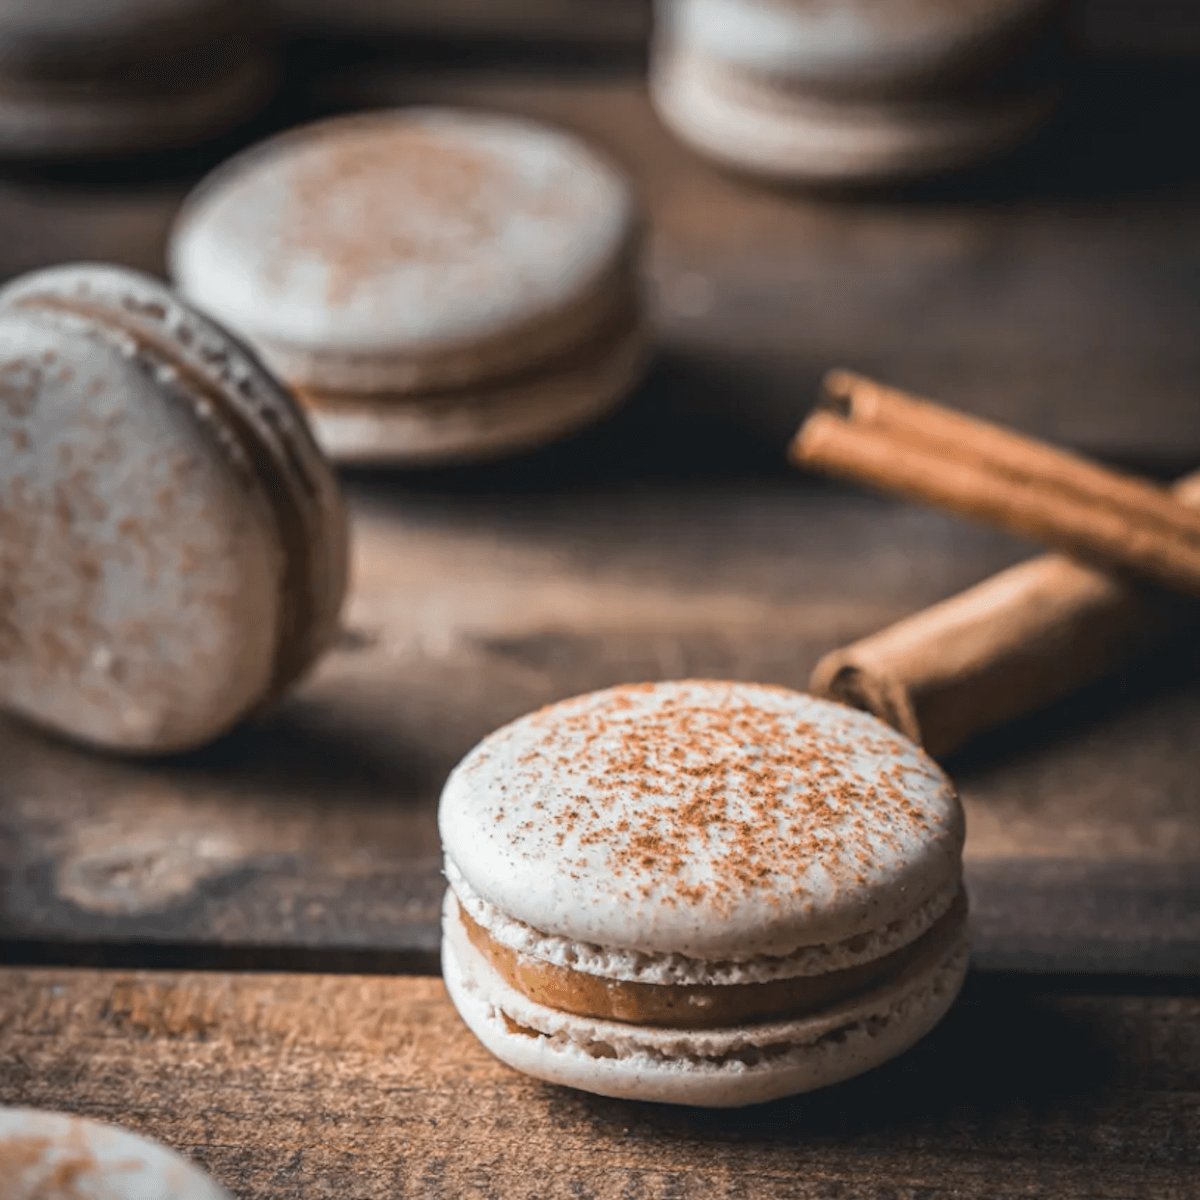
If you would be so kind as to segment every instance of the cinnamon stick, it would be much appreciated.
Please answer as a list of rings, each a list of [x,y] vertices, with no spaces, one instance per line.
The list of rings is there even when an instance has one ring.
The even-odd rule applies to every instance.
[[[1149,591],[1056,553],[1022,563],[859,642],[823,657],[812,674],[810,690],[874,713],[938,756],[949,753],[980,732],[1034,710],[1090,682],[1193,625],[1200,628],[1200,605],[1182,598]],[[1171,492],[1175,502],[1200,511],[1199,472],[1180,481]]]
[[[1160,488],[1031,439],[844,372],[834,372],[825,381],[821,403],[800,429],[791,446],[792,461],[987,522],[1105,567],[1130,570],[1164,586],[1200,598],[1200,515]]]

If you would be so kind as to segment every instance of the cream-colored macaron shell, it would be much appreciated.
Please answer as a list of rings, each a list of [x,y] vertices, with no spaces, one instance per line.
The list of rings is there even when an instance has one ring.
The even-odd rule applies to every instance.
[[[586,340],[612,311],[615,296],[628,294],[635,262],[636,220],[632,197],[623,178],[595,153],[568,134],[517,118],[462,110],[414,108],[340,118],[294,130],[242,154],[201,184],[182,210],[172,237],[170,255],[173,276],[193,302],[247,336],[289,382],[302,387],[357,395],[454,389],[528,370]]]
[[[474,895],[508,917],[558,938],[645,953],[739,961],[852,938],[898,921],[959,880],[964,829],[961,808],[949,779],[923,752],[874,717],[788,690],[753,684],[692,680],[612,689],[561,702],[508,725],[484,740],[452,773],[443,792],[438,820],[449,873],[465,881]]]
[[[835,185],[922,177],[975,164],[1015,147],[1037,129],[1053,111],[1059,95],[1056,88],[970,98],[926,99],[910,101],[832,100],[789,90],[731,68],[720,60],[678,48],[660,54],[651,76],[652,98],[660,118],[683,141],[705,155],[732,168],[779,180]]]
[[[665,40],[745,70],[785,82],[798,89],[862,95],[921,87],[943,76],[961,74],[966,67],[1034,35],[1057,8],[1056,0],[838,0],[659,0],[659,35]]]
[[[0,567],[5,601],[0,622],[0,700],[8,709],[62,734],[114,750],[160,753],[203,744],[285,689],[333,639],[346,579],[346,526],[336,483],[290,396],[244,346],[178,301],[161,283],[119,268],[82,264],[33,273],[0,290]]]
[[[20,1108],[0,1108],[0,1195],[5,1200],[230,1200],[228,1194],[208,1175],[166,1147],[121,1128],[70,1115]]]
[[[414,395],[362,396],[341,395],[334,397],[298,391],[319,442],[336,462],[357,464],[481,462],[570,434],[608,414],[630,394],[645,370],[650,351],[649,339],[636,314],[631,313],[621,326],[594,344],[528,375],[449,391]]]

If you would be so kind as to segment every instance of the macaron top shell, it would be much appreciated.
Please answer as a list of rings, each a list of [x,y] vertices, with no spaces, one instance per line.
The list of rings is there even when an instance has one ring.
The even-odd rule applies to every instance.
[[[236,157],[199,186],[180,214],[171,242],[171,270],[182,291],[206,310],[250,338],[289,382],[327,390],[390,391],[455,385],[465,376],[504,371],[563,348],[596,323],[595,307],[610,305],[611,275],[636,232],[633,202],[621,176],[572,136],[517,118],[459,110],[414,108],[333,119],[286,133]]]
[[[839,0],[838,4],[820,0],[667,0],[662,7],[660,26],[666,37],[730,63],[800,84],[860,89],[905,82],[935,72],[976,48],[1038,24],[1055,8],[1058,0]]]
[[[736,961],[844,940],[901,919],[959,878],[964,831],[962,811],[952,785],[935,763],[909,741],[870,715],[785,689],[744,683],[689,680],[609,689],[562,702],[515,721],[484,740],[452,773],[443,792],[438,820],[450,874],[459,874],[479,897],[509,916],[553,936],[649,953]]]
[[[163,55],[176,61],[181,54],[214,44],[220,39],[258,29],[264,24],[260,0],[53,0],[7,0],[0,8],[0,73],[19,76],[81,75],[98,78],[119,75],[123,67],[150,64]]]
[[[26,1109],[0,1108],[0,1192],[6,1200],[229,1200],[228,1194],[202,1171],[162,1145],[116,1127],[68,1115]]]
[[[8,706],[42,725],[108,748],[163,751],[202,744],[291,682],[332,638],[345,585],[346,527],[335,483],[291,399],[236,340],[187,309],[156,281],[114,267],[72,266],[32,274],[0,290],[0,459],[0,696]]]

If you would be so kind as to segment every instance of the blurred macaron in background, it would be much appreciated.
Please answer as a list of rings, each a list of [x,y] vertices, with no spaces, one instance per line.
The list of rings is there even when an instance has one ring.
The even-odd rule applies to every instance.
[[[571,134],[528,120],[470,110],[419,107],[347,116],[295,129],[233,158],[200,184],[181,210],[171,237],[170,267],[179,288],[192,302],[247,338],[303,401],[323,448],[335,461],[414,464],[488,458],[543,442],[589,422],[616,406],[630,391],[644,366],[645,342],[638,292],[640,225],[632,192],[620,170]]]
[[[857,184],[926,176],[974,164],[1006,151],[1031,136],[1052,112],[1059,94],[1059,5],[1053,0],[841,0],[659,0],[651,64],[651,91],[659,116],[683,141],[723,165],[752,174],[800,183]]]
[[[275,82],[271,12],[256,0],[8,0],[0,8],[0,156],[40,159],[98,158],[170,149],[203,141],[246,119],[269,97]]]

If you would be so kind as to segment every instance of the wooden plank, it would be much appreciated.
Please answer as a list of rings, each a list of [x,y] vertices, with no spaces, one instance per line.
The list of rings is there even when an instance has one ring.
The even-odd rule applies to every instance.
[[[1193,995],[1070,994],[976,975],[948,1020],[914,1051],[871,1075],[820,1093],[740,1112],[704,1112],[607,1100],[532,1082],[491,1059],[459,1022],[436,979],[27,971],[0,971],[0,1101],[68,1110],[133,1126],[197,1159],[242,1200],[378,1200],[504,1197],[508,1200],[722,1198],[921,1197],[1193,1197],[1200,1166],[1200,999]]]
[[[680,146],[654,120],[637,67],[624,56],[579,71],[485,59],[465,69],[459,48],[410,47],[406,57],[335,52],[323,46],[294,60],[288,74],[292,84],[277,107],[252,126],[217,144],[151,164],[6,177],[0,184],[0,277],[69,258],[108,259],[159,271],[170,218],[192,182],[243,141],[299,119],[339,109],[410,102],[468,103],[521,113],[575,128],[627,167],[648,211],[647,294],[663,352],[689,396],[688,411],[731,416],[774,446],[796,427],[823,370],[839,363],[1092,452],[1182,469],[1200,460],[1200,423],[1195,418],[1194,382],[1200,372],[1200,290],[1200,203],[1193,161],[1178,148],[1191,142],[1189,115],[1200,98],[1200,75],[1185,66],[1101,63],[1080,72],[1060,121],[1037,146],[993,168],[905,194],[821,197],[768,188],[723,173]]]
[[[480,737],[516,715],[567,695],[623,681],[690,674],[765,680],[801,687],[820,654],[1013,561],[1022,546],[938,516],[792,477],[692,481],[639,478],[635,450],[658,418],[635,408],[614,424],[529,462],[445,477],[362,478],[355,483],[354,585],[340,644],[289,703],[201,753],[157,763],[122,762],[52,742],[12,723],[0,725],[0,933],[10,960],[96,961],[95,945],[110,946],[115,963],[245,962],[360,970],[435,969],[441,876],[435,818],[437,793],[449,769]],[[978,954],[985,965],[1042,970],[1199,971],[1197,886],[1200,689],[1184,657],[1115,680],[974,748],[951,763],[967,803]],[[695,442],[678,467],[703,465],[703,447]],[[620,462],[627,479],[608,479],[603,462]]]

